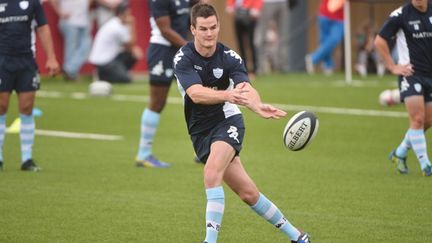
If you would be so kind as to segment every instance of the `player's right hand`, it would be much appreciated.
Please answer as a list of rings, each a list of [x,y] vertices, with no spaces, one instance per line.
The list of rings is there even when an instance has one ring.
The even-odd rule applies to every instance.
[[[249,104],[249,98],[245,95],[250,91],[246,89],[244,89],[239,85],[234,89],[229,92],[229,96],[228,101],[231,103],[239,105],[246,106]]]
[[[394,66],[393,67],[391,70],[392,73],[396,75],[401,75],[405,77],[413,75],[414,73],[413,65],[412,64],[408,64],[400,65],[402,64],[398,64]]]

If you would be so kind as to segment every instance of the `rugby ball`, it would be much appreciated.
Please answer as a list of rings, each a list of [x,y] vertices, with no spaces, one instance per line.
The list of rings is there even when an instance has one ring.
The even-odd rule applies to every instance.
[[[398,89],[391,89],[393,90],[388,89],[383,91],[382,91],[379,96],[379,103],[384,106],[390,106],[395,105],[401,103],[400,98],[400,94]]]
[[[89,94],[92,96],[107,96],[111,95],[112,91],[112,84],[106,81],[96,80],[98,81],[93,81],[89,86]]]
[[[311,142],[316,135],[319,127],[319,123],[318,119],[314,113],[307,111],[301,111],[294,115],[288,122],[285,127],[283,134],[283,140],[284,144],[289,150],[296,151],[302,150],[304,148]]]

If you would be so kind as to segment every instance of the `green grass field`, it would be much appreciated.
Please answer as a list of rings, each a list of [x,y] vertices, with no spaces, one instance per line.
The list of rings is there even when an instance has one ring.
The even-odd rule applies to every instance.
[[[178,243],[203,242],[205,231],[205,196],[202,180],[202,165],[193,163],[193,151],[186,129],[180,97],[174,84],[171,90],[171,98],[164,112],[154,145],[154,152],[160,158],[173,164],[170,169],[141,169],[134,166],[139,136],[139,124],[141,113],[146,104],[148,86],[146,82],[114,86],[114,95],[109,98],[94,98],[85,96],[89,82],[69,83],[58,80],[45,79],[35,105],[44,112],[36,121],[37,129],[44,130],[114,135],[121,136],[121,140],[109,141],[36,135],[34,158],[43,169],[39,174],[19,171],[19,134],[7,134],[4,146],[5,169],[0,174],[0,242],[174,242]],[[410,172],[407,176],[398,175],[394,167],[387,159],[388,153],[398,145],[408,126],[406,117],[398,117],[404,110],[403,106],[383,107],[378,104],[378,93],[395,86],[394,77],[383,78],[371,77],[348,86],[343,83],[343,75],[336,75],[330,78],[300,74],[261,76],[254,83],[265,102],[278,104],[287,109],[288,118],[280,120],[265,120],[243,108],[247,128],[242,158],[244,165],[259,187],[285,214],[293,224],[311,234],[315,243],[332,242],[432,242],[432,178],[423,177],[414,154],[410,151],[408,164]],[[235,196],[229,189],[225,187],[226,206],[219,242],[236,243],[290,242],[279,231],[259,217]],[[282,146],[282,131],[290,116],[301,110],[303,106],[309,106],[320,118],[320,130],[310,146],[299,152],[290,152]],[[11,101],[7,124],[11,123],[17,116],[15,95]],[[377,114],[365,115],[369,110],[383,111]],[[357,115],[345,114],[357,110]],[[429,148],[432,143],[429,135]]]

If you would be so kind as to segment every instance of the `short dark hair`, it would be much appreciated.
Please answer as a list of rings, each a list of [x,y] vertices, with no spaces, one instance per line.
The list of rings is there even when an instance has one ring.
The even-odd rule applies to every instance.
[[[129,9],[129,2],[127,0],[123,0],[123,2],[122,0],[116,8],[115,11],[116,16],[118,16],[122,14],[127,10]]]
[[[218,16],[216,11],[214,7],[212,5],[205,3],[198,3],[192,7],[190,17],[190,21],[192,26],[196,27],[196,21],[198,17],[208,18],[208,17],[212,16],[216,16],[216,17],[218,21]]]

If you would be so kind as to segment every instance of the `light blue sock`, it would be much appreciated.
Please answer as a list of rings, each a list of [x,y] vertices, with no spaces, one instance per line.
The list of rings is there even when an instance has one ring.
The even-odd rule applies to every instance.
[[[395,155],[401,158],[405,158],[407,155],[409,149],[411,149],[411,144],[409,138],[409,131],[411,130],[408,130],[405,135],[404,139],[403,140],[396,150]]]
[[[3,161],[3,147],[5,135],[6,129],[6,114],[2,115],[0,115],[0,161]]]
[[[138,160],[143,160],[152,154],[152,145],[155,134],[160,121],[160,114],[156,112],[152,111],[146,108],[142,114],[141,121],[141,132],[139,145],[139,149],[137,157]]]
[[[418,159],[422,169],[426,168],[427,166],[431,164],[428,157],[427,150],[426,141],[423,129],[416,130],[414,129],[409,129],[408,132],[409,137],[412,148],[416,155]]]
[[[260,196],[256,204],[251,207],[256,213],[265,219],[279,229],[285,234],[292,240],[297,241],[301,233],[287,220],[279,209],[269,200],[262,194],[260,192]]]
[[[22,162],[24,162],[29,159],[32,159],[32,148],[34,143],[35,131],[35,124],[34,119],[32,115],[28,115],[20,114],[21,124],[20,129],[21,151]]]
[[[224,191],[222,186],[206,189],[207,200],[206,215],[206,235],[205,242],[212,243],[216,243],[219,231],[220,231],[221,224],[224,211]]]

